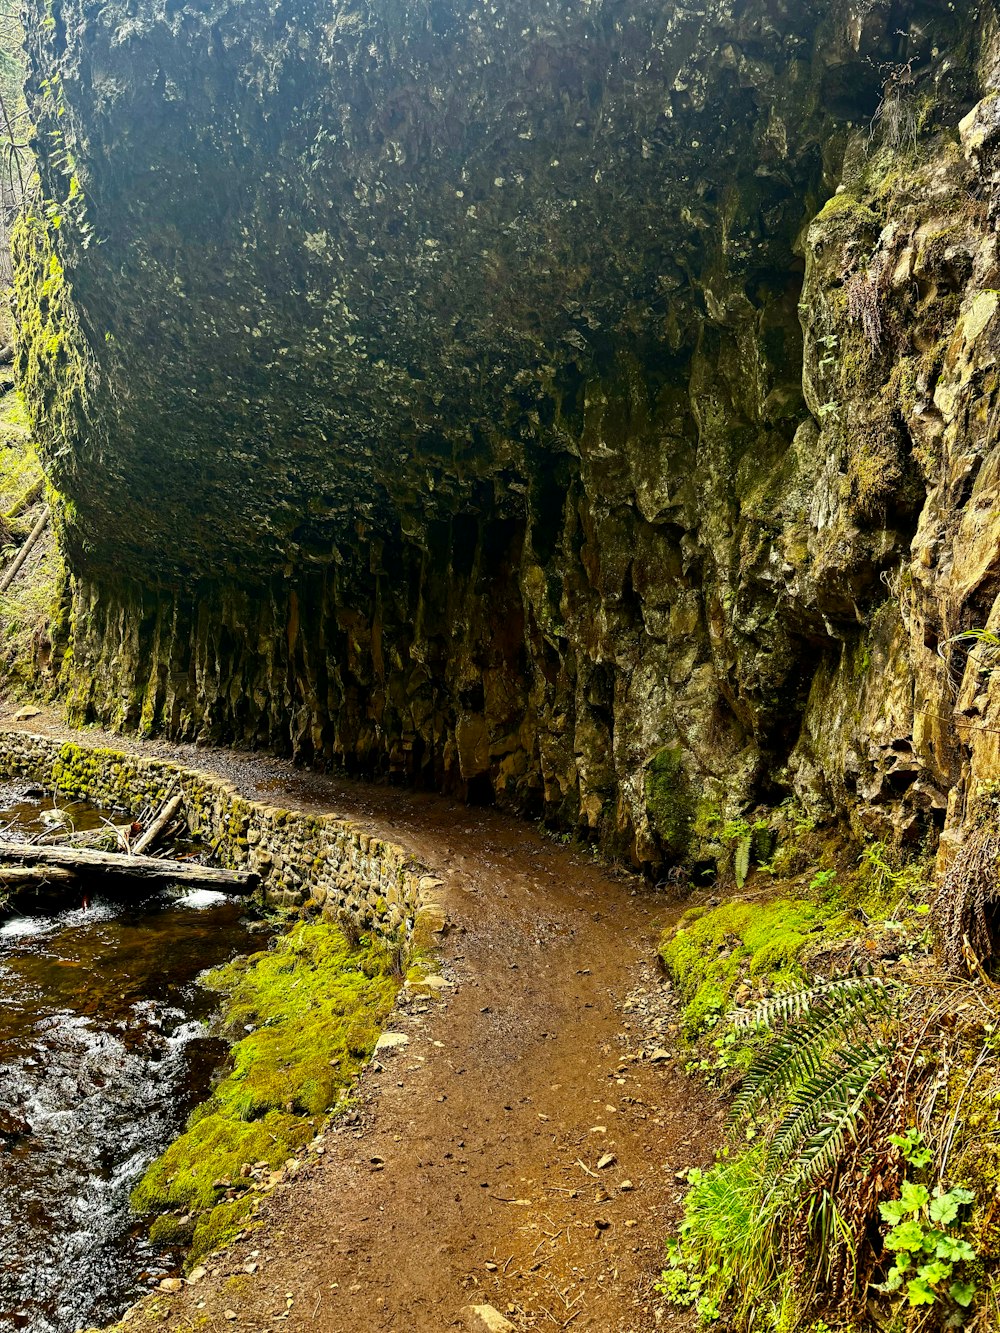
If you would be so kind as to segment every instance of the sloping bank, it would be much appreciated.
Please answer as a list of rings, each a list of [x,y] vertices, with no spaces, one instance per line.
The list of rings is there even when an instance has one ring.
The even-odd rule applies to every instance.
[[[147,1169],[132,1198],[137,1212],[156,1216],[151,1234],[160,1243],[190,1246],[189,1262],[225,1243],[242,1228],[260,1196],[253,1187],[314,1136],[325,1114],[345,1097],[360,1064],[369,1056],[395,997],[402,968],[417,932],[436,923],[435,909],[423,899],[420,871],[402,849],[368,834],[344,819],[273,807],[249,800],[223,779],[170,762],[13,731],[0,731],[0,779],[25,777],[57,791],[134,812],[180,793],[188,826],[226,867],[256,871],[269,906],[313,910],[265,951],[215,970],[205,980],[225,996],[221,1026],[234,1042],[225,1076],[191,1117],[184,1133]]]

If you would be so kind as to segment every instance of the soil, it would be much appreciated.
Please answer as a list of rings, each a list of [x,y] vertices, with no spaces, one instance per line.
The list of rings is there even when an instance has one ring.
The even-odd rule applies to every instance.
[[[466,807],[430,794],[359,784],[303,771],[268,756],[143,743],[94,731],[70,732],[47,710],[18,724],[7,707],[0,724],[158,754],[225,775],[250,796],[311,810],[333,810],[404,846],[442,882],[435,893],[449,917],[439,945],[440,989],[429,996],[408,987],[388,1028],[409,1040],[377,1054],[361,1076],[355,1112],[331,1125],[270,1190],[247,1237],[205,1263],[205,1275],[177,1292],[156,1292],[129,1315],[129,1327],[271,1330],[280,1324],[328,1333],[462,1328],[462,1307],[490,1304],[516,1328],[632,1333],[687,1326],[688,1316],[665,1305],[654,1289],[684,1186],[678,1172],[711,1161],[722,1114],[714,1097],[683,1072],[670,991],[654,965],[656,936],[680,911],[647,885],[492,809]]]

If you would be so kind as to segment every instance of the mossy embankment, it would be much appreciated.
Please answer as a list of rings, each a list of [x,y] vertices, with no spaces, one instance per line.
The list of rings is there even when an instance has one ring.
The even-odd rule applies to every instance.
[[[820,937],[843,933],[849,928],[845,915],[835,907],[805,898],[780,898],[769,902],[731,901],[714,908],[693,908],[661,944],[661,956],[684,1002],[683,1019],[685,1036],[692,1040],[707,1030],[735,1004],[745,1002],[773,987],[788,987],[804,980],[800,957],[808,945],[817,943]]]
[[[61,552],[49,528],[38,541],[13,583],[0,597],[0,659],[5,685],[19,694],[49,692],[54,686],[59,648],[67,633],[67,575]],[[43,474],[21,395],[10,389],[0,392],[0,550],[5,564],[15,556],[48,502]]]
[[[245,1226],[261,1197],[267,1177],[313,1137],[327,1115],[345,1100],[360,1065],[371,1053],[398,989],[398,978],[385,950],[365,939],[352,946],[338,926],[322,922],[301,922],[264,951],[208,973],[204,981],[225,997],[221,1028],[234,1042],[224,1074],[207,1101],[194,1111],[183,1134],[148,1168],[131,1196],[136,1212],[152,1217],[151,1239],[167,1246],[189,1246],[189,1263],[225,1244]]]
[[[661,955],[682,1005],[681,1033],[691,1052],[688,1070],[719,1086],[728,1114],[727,1132],[714,1167],[690,1170],[681,1225],[671,1242],[659,1290],[669,1303],[695,1311],[702,1324],[765,1333],[816,1333],[996,1328],[1000,1313],[1000,1245],[995,1217],[1000,1181],[993,1131],[1000,1094],[993,1057],[1000,1020],[995,988],[945,975],[936,959],[930,919],[934,894],[930,859],[873,843],[854,851],[811,830],[795,853],[814,856],[812,870],[767,883],[775,861],[789,858],[789,847],[749,876],[747,896],[695,907],[661,941]]]
[[[804,823],[796,834],[785,817],[776,821],[777,849],[770,862],[753,870],[745,894],[694,906],[660,939],[659,954],[682,1003],[683,1036],[692,1042],[704,1037],[735,1008],[748,1006],[844,966],[863,961],[906,965],[914,954],[924,955],[929,945],[928,922],[932,872],[924,857],[903,858],[880,841],[858,847]],[[793,875],[788,870],[805,865],[811,867]]]

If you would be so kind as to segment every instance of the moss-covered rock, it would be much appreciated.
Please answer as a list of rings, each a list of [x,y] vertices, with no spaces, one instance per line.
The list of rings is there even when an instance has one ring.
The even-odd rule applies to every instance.
[[[308,1141],[351,1083],[360,1064],[374,1049],[380,1025],[391,1008],[398,985],[384,954],[374,947],[352,948],[338,928],[322,923],[300,924],[268,950],[209,973],[206,982],[226,995],[223,1025],[234,1038],[228,1069],[208,1100],[192,1114],[187,1130],[147,1169],[132,1195],[132,1207],[141,1214],[161,1214],[152,1224],[151,1239],[168,1244],[191,1242],[189,1262],[224,1244],[246,1224],[259,1197],[254,1191],[263,1171],[276,1169]]]

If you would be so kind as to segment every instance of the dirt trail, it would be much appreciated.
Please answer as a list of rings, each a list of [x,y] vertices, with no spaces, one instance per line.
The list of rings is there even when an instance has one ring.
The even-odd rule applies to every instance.
[[[463,1305],[490,1303],[518,1329],[590,1329],[605,1333],[643,1333],[676,1325],[676,1317],[652,1291],[680,1193],[677,1170],[709,1158],[717,1133],[717,1106],[657,1048],[669,1045],[671,1011],[653,966],[655,937],[675,909],[631,877],[615,877],[583,856],[492,810],[466,808],[439,797],[335,781],[262,756],[144,744],[141,749],[223,773],[247,793],[281,804],[336,811],[405,846],[443,882],[436,893],[451,922],[439,949],[447,988],[435,999],[405,996],[389,1027],[409,1042],[377,1057],[362,1076],[357,1121],[330,1129],[291,1180],[277,1185],[262,1207],[265,1225],[212,1261],[200,1282],[146,1304],[136,1320],[168,1328],[263,1329],[285,1324],[321,1333],[428,1332],[458,1327]],[[135,743],[86,731],[78,740],[138,748]],[[65,731],[44,715],[23,724],[32,730]]]

